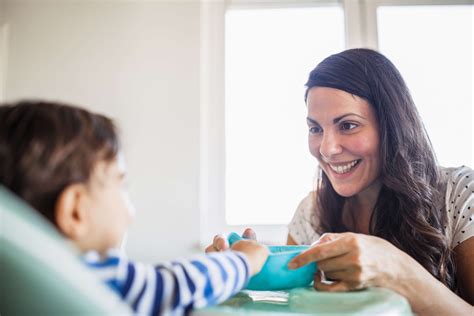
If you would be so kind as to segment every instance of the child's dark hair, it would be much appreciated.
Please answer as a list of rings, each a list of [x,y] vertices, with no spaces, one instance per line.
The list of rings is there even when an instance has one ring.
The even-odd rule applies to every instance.
[[[96,163],[100,161],[111,161],[116,158],[119,150],[119,143],[116,126],[110,118],[73,106],[57,103],[41,101],[24,101],[16,103],[0,105],[0,183],[30,204],[55,225],[55,204],[61,192],[69,185],[76,183],[86,183],[89,179]]]

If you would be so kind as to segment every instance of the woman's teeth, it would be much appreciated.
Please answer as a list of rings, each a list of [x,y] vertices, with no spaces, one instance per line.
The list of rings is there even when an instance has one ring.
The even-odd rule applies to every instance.
[[[332,170],[339,174],[343,174],[348,172],[361,160],[355,160],[345,165],[334,166],[330,164],[329,165]]]

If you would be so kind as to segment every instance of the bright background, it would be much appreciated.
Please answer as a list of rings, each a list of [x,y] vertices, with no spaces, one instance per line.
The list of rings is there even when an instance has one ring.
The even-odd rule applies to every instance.
[[[278,243],[286,239],[286,226],[300,200],[312,189],[316,165],[307,149],[303,92],[308,73],[326,56],[346,48],[360,46],[378,48],[395,63],[407,81],[442,165],[451,166],[464,164],[473,166],[472,48],[472,6],[426,6],[440,1],[363,1],[283,1],[110,1],[106,0],[82,1],[0,0],[0,99],[11,101],[26,98],[43,98],[79,104],[112,117],[119,123],[128,163],[131,195],[137,210],[137,218],[128,235],[126,247],[131,257],[149,262],[183,256],[200,251],[215,233],[241,229],[249,225],[256,228],[263,240]],[[468,3],[454,0],[445,3]]]

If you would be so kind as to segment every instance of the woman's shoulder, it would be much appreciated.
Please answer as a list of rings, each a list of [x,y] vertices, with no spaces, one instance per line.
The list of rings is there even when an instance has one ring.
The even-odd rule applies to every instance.
[[[448,168],[441,168],[442,178],[446,186],[445,203],[445,207],[447,214],[448,222],[451,228],[451,244],[453,248],[465,240],[474,235],[474,170],[466,166],[460,166],[462,167]]]
[[[310,191],[300,202],[297,208],[297,212],[299,210],[306,212],[309,210],[315,209],[314,208],[315,204],[316,195],[315,191]]]
[[[316,214],[316,193],[313,191],[311,191],[300,201],[298,205],[294,214],[293,218],[288,226],[289,230],[289,233],[297,243],[302,244],[310,244],[319,237],[319,234],[316,232],[318,224],[318,220]]]
[[[441,180],[442,184],[446,187],[446,199],[450,201],[451,204],[455,204],[455,200],[464,200],[469,197],[474,193],[474,170],[467,166],[462,166],[458,167],[449,167],[451,168],[440,167],[441,176]]]
[[[471,168],[467,166],[463,165],[464,166],[454,167],[439,167],[440,172],[442,181],[449,182],[454,185],[460,182],[473,182],[474,180],[474,170]]]

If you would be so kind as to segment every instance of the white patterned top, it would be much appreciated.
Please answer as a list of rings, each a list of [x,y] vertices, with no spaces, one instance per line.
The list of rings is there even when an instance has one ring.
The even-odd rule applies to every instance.
[[[450,228],[448,231],[448,238],[450,239],[452,248],[453,248],[474,235],[474,170],[465,166],[455,168],[441,168],[442,175],[441,180],[446,187],[444,211],[448,213],[448,224]],[[319,235],[316,231],[318,224],[318,219],[314,211],[315,196],[315,192],[311,191],[299,204],[292,220],[288,226],[289,234],[297,244],[310,245],[318,239]]]

